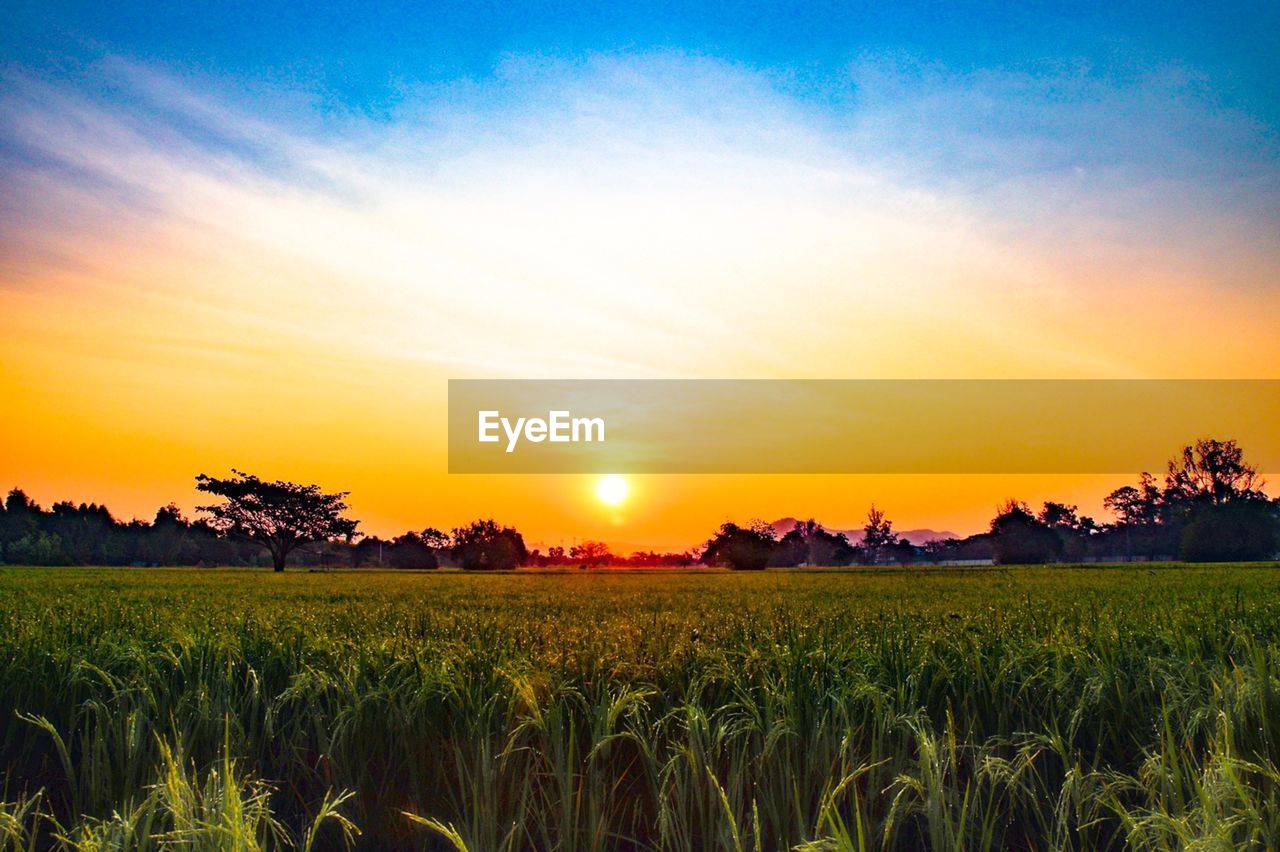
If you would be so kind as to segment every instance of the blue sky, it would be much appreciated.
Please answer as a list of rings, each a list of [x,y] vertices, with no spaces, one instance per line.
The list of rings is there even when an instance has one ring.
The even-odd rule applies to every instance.
[[[897,288],[928,285],[932,298],[900,299],[902,311],[955,311],[949,275],[1008,294],[984,309],[1053,314],[1053,298],[1087,303],[1086,290],[1152,292],[1186,278],[1192,291],[1273,296],[1280,257],[1279,4],[936,4],[610,4],[124,3],[25,3],[11,8],[0,67],[0,176],[9,190],[0,201],[0,289],[30,289],[84,263],[80,246],[110,234],[125,253],[132,233],[155,227],[178,245],[176,228],[238,198],[228,217],[268,206],[281,221],[296,198],[310,198],[307,213],[330,211],[324,227],[366,227],[380,241],[405,229],[386,225],[447,197],[460,222],[490,204],[498,213],[476,223],[480,260],[499,256],[527,234],[542,234],[538,273],[557,286],[577,277],[590,290],[594,273],[626,279],[630,252],[660,264],[633,278],[609,316],[630,316],[640,289],[659,306],[677,303],[735,252],[776,250],[779,279],[801,277],[819,292],[866,304]],[[719,208],[697,258],[666,225],[705,204]],[[1116,355],[1095,363],[1101,345],[1075,347],[1065,338],[1054,351],[1081,370],[1152,372]],[[561,259],[584,251],[569,236],[584,223],[602,225],[614,252],[570,271]],[[911,241],[954,245],[947,270],[923,268]],[[406,299],[443,295],[403,270]],[[352,251],[339,276],[392,255]],[[902,257],[877,252],[875,233],[892,243],[901,228]],[[639,328],[609,338],[651,345]],[[843,216],[826,245],[808,245]],[[541,232],[561,212],[564,233]],[[1200,312],[1187,306],[1181,324],[1193,325]],[[512,292],[535,292],[514,279]]]
[[[1061,61],[1087,63],[1092,73],[1119,84],[1153,66],[1176,64],[1194,70],[1225,106],[1247,111],[1273,126],[1278,114],[1277,77],[1280,64],[1280,4],[1127,2],[1062,4],[916,3],[559,3],[179,2],[160,4],[128,1],[111,3],[9,2],[3,38],[4,54],[25,64],[49,64],[65,57],[108,51],[223,75],[301,84],[324,94],[334,106],[377,113],[397,101],[405,84],[487,76],[505,53],[571,57],[591,52],[674,50],[719,57],[792,75],[797,87],[828,95],[845,87],[847,65],[862,55],[899,51],[963,72],[983,68],[1035,70]]]

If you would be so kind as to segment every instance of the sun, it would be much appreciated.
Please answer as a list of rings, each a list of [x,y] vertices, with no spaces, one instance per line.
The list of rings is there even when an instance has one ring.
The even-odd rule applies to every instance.
[[[602,476],[598,481],[595,489],[597,498],[602,502],[611,506],[618,506],[627,498],[629,491],[629,485],[624,477],[614,474]]]

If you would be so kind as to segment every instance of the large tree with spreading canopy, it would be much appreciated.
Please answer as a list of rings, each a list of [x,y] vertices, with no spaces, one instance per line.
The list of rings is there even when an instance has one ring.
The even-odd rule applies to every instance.
[[[210,525],[230,535],[241,537],[258,544],[270,553],[274,571],[283,572],[288,554],[306,544],[341,538],[348,540],[355,534],[358,521],[341,517],[348,507],[345,502],[348,492],[325,493],[316,485],[305,485],[284,481],[264,481],[253,475],[233,469],[234,477],[222,479],[202,474],[196,477],[197,490],[223,498],[223,503],[197,507],[211,516]]]

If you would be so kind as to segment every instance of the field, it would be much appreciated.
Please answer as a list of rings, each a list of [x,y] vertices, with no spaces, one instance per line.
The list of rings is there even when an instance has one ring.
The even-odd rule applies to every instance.
[[[339,848],[740,850],[902,848],[1280,848],[1280,570],[1256,566],[887,570],[643,575],[268,572],[0,568],[0,848]]]

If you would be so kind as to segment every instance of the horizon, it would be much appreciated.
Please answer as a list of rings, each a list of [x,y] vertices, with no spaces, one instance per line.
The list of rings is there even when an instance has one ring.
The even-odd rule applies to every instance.
[[[149,513],[126,516],[113,510],[105,501],[62,498],[42,500],[20,486],[16,485],[4,491],[6,495],[16,491],[24,494],[41,509],[47,511],[56,504],[67,503],[77,506],[95,505],[107,510],[116,521],[127,523],[131,522],[152,523],[157,512],[171,505],[177,506],[188,521],[208,520],[208,514],[194,507],[189,511],[176,501],[162,503]],[[590,537],[565,535],[550,541],[533,539],[526,542],[531,550],[559,546],[567,550],[570,545],[586,541],[604,541],[614,555],[622,556],[650,551],[677,553],[692,550],[703,545],[706,541],[698,541],[685,546],[659,546],[594,539]],[[806,520],[817,520],[822,528],[833,533],[848,533],[860,529],[860,525],[844,526],[824,523],[816,518],[803,518],[787,515],[765,522],[780,532]],[[446,533],[466,522],[453,525],[438,525],[426,523],[400,530],[375,532],[357,529],[356,538],[375,538],[388,540],[402,533],[434,528]],[[914,541],[918,533],[935,532],[941,537],[966,537],[951,530],[918,527],[898,529],[899,534],[912,539],[916,545],[925,540]],[[724,519],[744,524],[761,518]],[[504,523],[503,519],[497,518],[498,523]]]
[[[966,531],[901,523],[873,501],[861,519],[849,524],[835,524],[814,515],[787,514],[767,517],[759,514],[742,517],[723,517],[701,537],[691,542],[666,545],[620,541],[594,536],[560,535],[549,539],[525,536],[525,542],[531,553],[540,551],[545,558],[549,549],[557,546],[567,553],[570,546],[594,541],[605,544],[612,555],[619,557],[655,552],[673,554],[696,552],[710,542],[720,524],[729,523],[743,526],[760,522],[770,527],[777,538],[806,521],[814,521],[827,532],[848,536],[848,541],[855,544],[873,512],[880,511],[894,529],[895,538],[907,540],[918,548],[929,541],[965,541],[994,531],[994,524],[1003,509],[1019,503],[1036,512],[1036,506],[1056,504],[1078,513],[1079,520],[1089,524],[1097,523],[1096,532],[1124,527],[1124,520],[1113,510],[1103,505],[1106,495],[1098,495],[1096,502],[1110,518],[1090,511],[1088,507],[1057,496],[1028,501],[1017,497],[1008,497],[993,506],[993,517],[980,528]],[[38,508],[48,513],[56,504],[68,503],[74,506],[97,506],[107,511],[116,522],[151,524],[159,511],[174,505],[189,522],[211,520],[212,513],[193,504],[190,510],[174,499],[160,504],[155,511],[127,518],[104,501],[61,498],[45,501],[20,486],[15,486],[5,494],[22,493]],[[427,522],[392,531],[358,529],[365,524],[361,518],[353,518],[357,525],[354,538],[388,541],[404,533],[414,535],[426,529],[436,529],[447,536],[472,522],[488,518],[520,530],[519,524],[507,524],[505,519],[483,514],[455,523],[437,525]],[[586,475],[578,477],[594,483],[597,500],[615,508],[630,497],[632,477]],[[1280,497],[1272,498],[1266,494],[1267,474],[1252,468],[1253,484],[1262,497],[1280,504]],[[1173,487],[1167,477],[1156,475],[1154,481],[1164,483],[1163,489],[1166,493]],[[967,481],[981,475],[969,474],[951,477]],[[1132,486],[1139,477],[1135,474],[1120,485]],[[1037,475],[1020,475],[1040,480],[1045,477]],[[1071,479],[1080,479],[1082,475],[1067,475]],[[608,486],[615,486],[615,492],[610,495]],[[937,475],[925,475],[930,480],[937,479]],[[1243,459],[1247,466],[1249,460],[1246,452]],[[355,513],[348,507],[347,515]]]
[[[1036,508],[1048,500],[1077,506],[1082,516],[1092,517],[1101,524],[1113,520],[1101,501],[1115,487],[1133,484],[1137,474],[1127,477],[1088,475],[1058,475],[1059,480],[1101,480],[1114,483],[1106,492],[1094,495],[1090,502],[1078,502],[1061,494],[1045,493],[1043,499],[1007,494],[994,500],[988,509],[972,509],[971,514],[986,515],[986,519],[974,528],[956,529],[938,524],[902,522],[901,517],[873,499],[861,508],[851,508],[849,523],[835,522],[819,515],[790,512],[764,515],[748,511],[737,516],[722,514],[707,525],[704,533],[688,541],[673,540],[669,543],[635,542],[599,535],[565,532],[547,537],[529,533],[514,519],[487,513],[468,516],[455,515],[456,520],[437,523],[426,517],[402,527],[372,528],[354,507],[349,513],[360,522],[358,537],[374,537],[387,540],[401,534],[431,527],[445,532],[481,518],[491,518],[524,531],[529,548],[564,547],[585,541],[602,541],[617,555],[653,551],[678,553],[702,546],[719,525],[725,522],[744,524],[758,520],[773,526],[788,520],[816,520],[824,529],[835,532],[859,531],[866,522],[866,513],[874,505],[884,511],[898,532],[911,533],[926,530],[951,534],[960,539],[988,532],[990,521],[1005,500],[1018,499]],[[137,511],[121,510],[108,500],[55,494],[47,495],[15,483],[4,491],[19,490],[46,511],[55,504],[65,502],[75,505],[96,505],[106,508],[117,521],[151,523],[158,511],[172,503],[192,522],[208,517],[197,509],[201,498],[162,500],[153,507]],[[552,475],[533,477],[539,479],[556,476],[583,480],[582,493],[589,494],[602,477],[592,475]],[[946,478],[965,480],[992,478],[980,475],[958,475]],[[1018,477],[1043,483],[1043,475],[1027,474]],[[875,479],[894,478],[888,475],[875,475]],[[910,475],[938,479],[938,475]],[[828,476],[846,479],[850,476],[833,474]],[[646,477],[628,476],[632,482]],[[772,478],[798,475],[767,475]],[[302,476],[298,482],[311,482]],[[1266,474],[1260,474],[1266,486]],[[1010,477],[998,477],[1003,482]],[[1097,512],[1089,507],[1096,504]],[[652,475],[659,480],[665,476]]]

